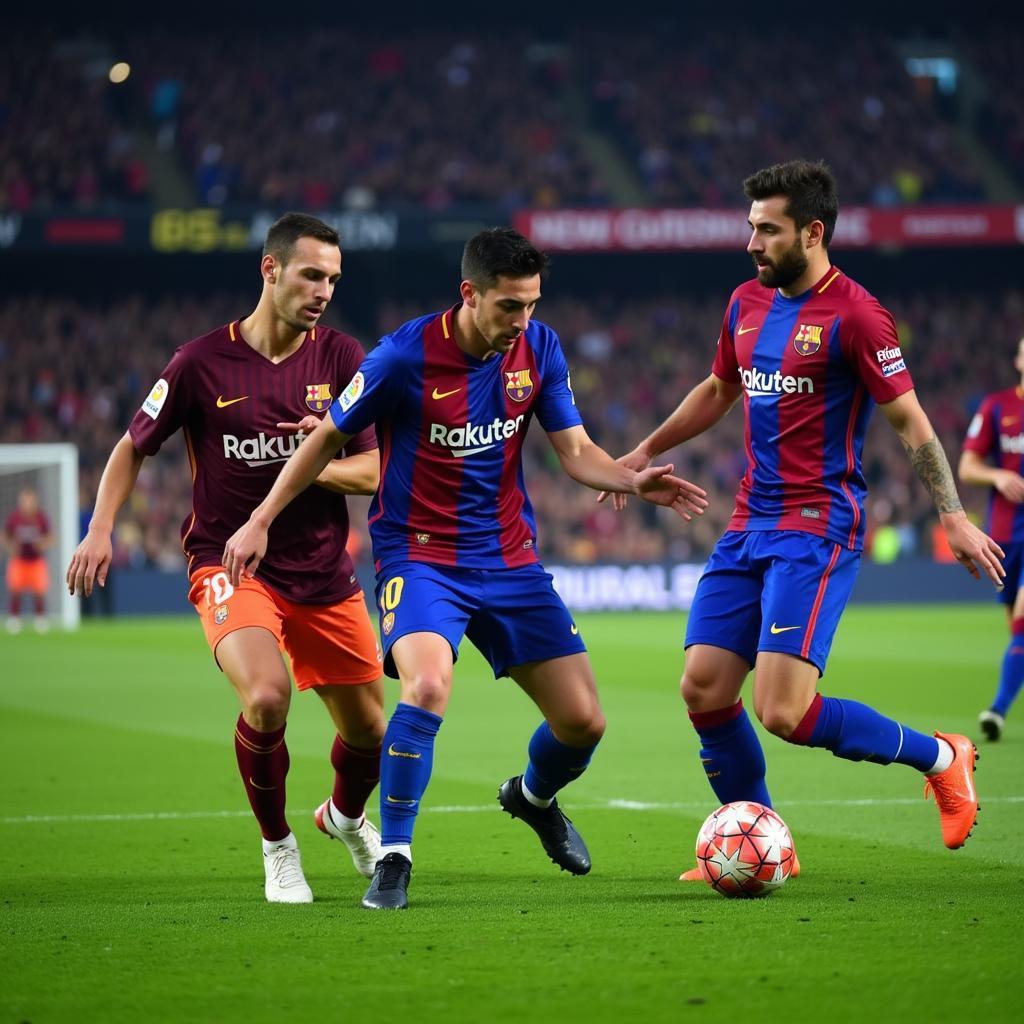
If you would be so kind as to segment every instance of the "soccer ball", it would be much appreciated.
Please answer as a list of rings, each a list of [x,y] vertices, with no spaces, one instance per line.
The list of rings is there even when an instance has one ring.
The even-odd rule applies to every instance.
[[[749,801],[736,801],[718,808],[705,820],[698,834],[696,845],[697,864],[704,880],[716,891],[730,898],[746,898],[766,895],[782,886],[790,876],[795,862],[794,844],[788,828],[776,812],[760,803]]]

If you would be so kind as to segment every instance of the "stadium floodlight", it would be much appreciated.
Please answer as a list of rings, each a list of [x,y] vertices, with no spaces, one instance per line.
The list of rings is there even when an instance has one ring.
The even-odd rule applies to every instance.
[[[49,519],[53,530],[54,542],[46,552],[50,581],[47,597],[47,616],[57,620],[64,629],[77,629],[80,619],[79,599],[71,597],[63,584],[65,571],[79,540],[78,450],[73,444],[65,443],[0,445],[0,530],[17,503],[19,491],[28,485],[37,491],[40,501],[40,506]],[[5,574],[0,573],[0,589],[5,614],[8,600]]]

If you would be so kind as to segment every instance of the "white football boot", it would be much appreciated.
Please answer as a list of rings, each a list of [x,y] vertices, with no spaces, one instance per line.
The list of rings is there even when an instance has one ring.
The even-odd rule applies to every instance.
[[[313,894],[304,877],[298,845],[294,835],[290,833],[284,840],[271,843],[264,840],[265,894],[268,902],[279,903],[313,903]]]
[[[373,878],[376,865],[381,855],[380,835],[378,830],[364,815],[358,827],[351,829],[342,829],[336,823],[331,811],[332,803],[328,798],[315,812],[315,823],[320,830],[330,837],[342,841],[349,851],[356,869],[363,877]]]

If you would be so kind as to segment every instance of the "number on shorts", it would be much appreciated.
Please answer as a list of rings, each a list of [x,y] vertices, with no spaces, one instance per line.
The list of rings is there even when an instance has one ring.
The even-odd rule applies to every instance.
[[[203,582],[206,592],[207,604],[221,605],[233,595],[234,589],[226,572],[217,572]]]
[[[394,610],[398,605],[401,599],[404,586],[404,578],[400,576],[396,576],[387,581],[382,590],[381,599],[381,604],[384,611],[387,612]]]

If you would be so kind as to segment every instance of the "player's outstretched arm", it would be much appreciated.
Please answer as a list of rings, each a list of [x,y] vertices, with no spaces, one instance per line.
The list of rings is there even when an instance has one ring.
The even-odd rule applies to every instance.
[[[331,459],[315,480],[315,484],[327,490],[346,495],[356,494],[371,495],[376,491],[379,482],[380,462],[378,449],[357,453],[341,459]],[[301,430],[308,434],[312,433],[322,420],[318,417],[310,415],[297,422],[280,422],[276,425],[279,429],[297,432]]]
[[[913,390],[880,407],[900,438],[919,477],[931,495],[954,556],[977,579],[982,571],[1000,590],[1005,573],[1001,560],[1005,555],[1000,546],[968,520],[957,492],[950,465],[930,423]]]
[[[596,490],[635,494],[654,504],[670,507],[686,520],[703,513],[708,504],[705,491],[695,484],[672,475],[673,465],[644,468],[638,472],[615,460],[591,440],[582,426],[575,426],[564,430],[549,433],[549,437],[563,468],[570,477]]]
[[[339,432],[330,417],[325,417],[285,464],[267,496],[252,512],[249,519],[226,543],[222,561],[233,585],[238,586],[242,575],[252,576],[266,552],[269,527],[284,507],[315,480],[335,454],[351,437]]]
[[[117,513],[132,492],[145,456],[136,449],[129,434],[125,433],[113,449],[101,477],[94,510],[86,536],[75,550],[66,573],[66,582],[71,595],[79,594],[88,597],[93,591],[94,583],[105,586],[112,555],[111,537]]]
[[[623,467],[638,472],[644,469],[658,456],[707,430],[725,416],[742,393],[742,386],[738,383],[730,383],[712,374],[692,389],[672,413],[646,438],[631,451],[617,460]],[[612,494],[614,507],[620,511],[626,504],[626,495],[620,492]],[[612,491],[604,489],[598,497],[599,502],[604,501]]]
[[[989,464],[976,451],[964,450],[961,455],[958,468],[959,479],[966,484],[992,486],[1006,499],[1015,504],[1024,503],[1024,479],[1016,472]]]

